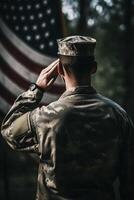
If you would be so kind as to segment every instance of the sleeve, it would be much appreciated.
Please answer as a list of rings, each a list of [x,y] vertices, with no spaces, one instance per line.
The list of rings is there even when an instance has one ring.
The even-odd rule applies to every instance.
[[[39,153],[38,150],[38,146],[39,146],[37,137],[36,132],[32,125],[31,114],[34,109],[38,107],[43,95],[43,92],[38,89],[36,89],[33,91],[29,90],[21,94],[16,100],[3,121],[1,129],[1,132],[3,136],[12,149],[22,151],[26,151],[30,152]]]
[[[120,158],[119,179],[120,181],[120,194],[121,200],[133,200],[134,196],[134,126],[130,118],[127,115],[127,119],[125,121],[125,125],[123,128],[123,138],[121,147]]]

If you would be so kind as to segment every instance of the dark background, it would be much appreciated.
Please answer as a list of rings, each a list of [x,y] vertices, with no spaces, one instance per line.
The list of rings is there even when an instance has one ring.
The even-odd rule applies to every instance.
[[[130,0],[65,0],[61,2],[63,15],[63,26],[65,35],[78,34],[86,35],[94,37],[97,39],[97,45],[96,54],[98,65],[98,72],[93,78],[93,84],[99,92],[111,98],[124,107],[132,118],[133,121],[134,119],[134,58],[133,60],[134,52],[134,1]],[[2,138],[0,138],[0,145],[1,149],[0,154],[0,200],[19,200],[23,199],[28,200],[34,200],[36,191],[36,185],[38,162],[36,158],[32,155],[27,155],[23,153],[18,153],[14,152],[7,146]]]
[[[93,78],[94,85],[98,90],[98,91],[111,98],[123,106],[128,112],[130,116],[134,119],[134,94],[133,90],[134,82],[134,61],[133,57],[134,53],[134,1],[130,0],[67,0],[63,2],[63,7],[65,23],[66,30],[67,34],[83,34],[91,36],[97,38],[97,44],[96,53],[98,65],[98,70],[97,74]]]

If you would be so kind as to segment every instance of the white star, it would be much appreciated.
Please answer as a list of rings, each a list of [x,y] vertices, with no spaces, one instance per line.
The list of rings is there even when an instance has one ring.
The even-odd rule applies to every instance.
[[[20,11],[23,10],[23,6],[20,6],[19,9]]]
[[[40,8],[40,4],[37,4],[36,3],[35,8],[39,9]]]
[[[46,27],[46,23],[43,23],[42,22],[41,27],[45,28]]]
[[[33,25],[32,29],[35,30],[37,30],[37,26],[35,25]]]
[[[25,16],[21,16],[21,20],[24,21],[25,20]]]
[[[27,35],[26,38],[29,42],[31,40],[31,36]]]
[[[41,39],[40,38],[40,35],[36,35],[35,38],[37,40]]]
[[[34,20],[34,16],[32,14],[30,17],[30,20]]]
[[[50,34],[49,32],[46,32],[45,35],[46,38],[48,38]]]
[[[42,43],[40,46],[40,49],[44,49],[45,47],[44,43],[43,45]]]
[[[49,15],[50,13],[51,15],[51,9],[47,9],[46,13]]]
[[[29,27],[25,26],[22,28],[26,31],[29,29],[27,28]]]
[[[31,5],[27,5],[27,9],[30,10],[31,9]]]
[[[53,17],[50,21],[51,24],[54,24],[55,23],[55,19]]]
[[[49,45],[51,48],[54,44],[54,42],[52,41],[51,42],[50,40]]]
[[[40,12],[38,15],[39,18],[42,18],[43,16],[42,12],[41,14]]]
[[[47,1],[45,0],[43,2],[44,5],[47,5]]]

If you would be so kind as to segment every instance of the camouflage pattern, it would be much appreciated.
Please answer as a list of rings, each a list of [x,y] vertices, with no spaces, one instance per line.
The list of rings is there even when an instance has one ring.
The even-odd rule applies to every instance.
[[[86,56],[91,57],[89,56],[94,56],[94,49],[96,44],[96,40],[94,38],[82,36],[69,36],[71,37],[67,37],[57,40],[58,46],[58,54],[62,55],[71,56]]]
[[[83,86],[81,87],[77,87],[65,92],[58,100],[46,106],[39,107],[38,106],[43,94],[38,89],[34,91],[29,90],[18,97],[2,124],[2,135],[13,149],[20,151],[34,152],[37,153],[40,159],[36,200],[115,200],[113,188],[113,184],[117,177],[120,179],[120,194],[122,200],[130,200],[134,199],[134,142],[133,125],[126,113],[119,105],[97,93],[92,87]]]

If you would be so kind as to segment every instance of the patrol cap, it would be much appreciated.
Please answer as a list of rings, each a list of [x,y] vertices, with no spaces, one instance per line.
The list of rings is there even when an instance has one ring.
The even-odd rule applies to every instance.
[[[90,37],[84,36],[74,35],[76,36],[71,36],[63,38],[57,40],[58,46],[58,54],[60,55],[67,56],[71,56],[71,57],[75,56],[90,57],[94,56],[94,51],[96,43],[96,41],[95,39]]]

